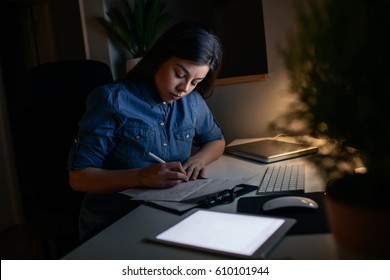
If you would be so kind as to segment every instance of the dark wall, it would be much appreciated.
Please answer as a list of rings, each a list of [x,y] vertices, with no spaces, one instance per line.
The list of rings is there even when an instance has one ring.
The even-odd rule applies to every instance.
[[[6,0],[0,2],[0,33],[2,37],[0,48],[0,60],[3,77],[3,85],[5,93],[5,99],[10,125],[10,136],[13,143],[13,153],[15,158],[17,173],[25,213],[28,217],[30,205],[29,198],[26,190],[29,183],[27,173],[27,168],[22,161],[25,154],[25,142],[28,137],[25,133],[26,124],[25,109],[27,99],[24,86],[26,72],[34,66],[48,61],[85,58],[78,4],[78,0],[26,1],[21,0],[17,1]],[[45,137],[38,134],[36,137]]]
[[[268,67],[263,14],[263,6],[261,0],[191,0],[182,1],[180,0],[165,0],[169,11],[174,15],[174,22],[185,20],[191,20],[199,22],[206,25],[219,36],[223,44],[224,54],[220,78],[227,78],[268,73]]]

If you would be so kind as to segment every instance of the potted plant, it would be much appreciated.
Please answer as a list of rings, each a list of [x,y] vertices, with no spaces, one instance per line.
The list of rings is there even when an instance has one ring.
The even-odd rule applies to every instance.
[[[281,50],[288,72],[292,93],[296,95],[296,102],[284,116],[273,124],[273,128],[288,134],[309,134],[315,137],[327,139],[328,148],[324,147],[322,155],[315,158],[316,163],[329,179],[325,196],[330,226],[336,240],[342,249],[353,254],[349,256],[360,258],[388,258],[390,254],[390,246],[388,240],[390,225],[390,146],[390,128],[389,121],[390,87],[389,71],[390,65],[390,2],[386,0],[371,1],[367,0],[324,0],[322,1],[306,1],[306,6],[299,2],[296,7],[298,23],[297,31],[289,36],[287,43]],[[356,174],[355,169],[356,158],[362,159],[366,170],[365,174]],[[342,224],[348,227],[341,229]]]
[[[101,17],[97,17],[98,22],[106,29],[110,36],[122,44],[128,52],[131,58],[139,60],[151,47],[159,33],[169,22],[172,18],[172,15],[166,10],[166,6],[164,2],[160,0],[133,0],[133,6],[131,6],[128,0],[120,0],[120,5],[121,9],[113,8],[106,12],[108,19]]]

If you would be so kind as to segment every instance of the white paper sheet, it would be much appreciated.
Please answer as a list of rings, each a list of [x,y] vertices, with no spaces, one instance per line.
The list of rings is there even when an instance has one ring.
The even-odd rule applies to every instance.
[[[154,201],[173,201],[178,202],[196,198],[233,188],[237,185],[242,184],[246,182],[252,178],[238,178],[216,179],[201,179],[193,181],[185,182],[179,184],[175,186],[170,188],[158,189],[129,189],[122,192],[121,193],[132,197],[133,200]]]

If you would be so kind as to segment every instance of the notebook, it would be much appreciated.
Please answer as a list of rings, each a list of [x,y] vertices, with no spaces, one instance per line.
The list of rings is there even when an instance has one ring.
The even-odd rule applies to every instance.
[[[258,141],[231,146],[225,147],[225,153],[266,163],[270,163],[278,161],[284,160],[315,153],[318,151],[318,147],[299,143],[293,143],[281,141],[273,139],[264,139]]]

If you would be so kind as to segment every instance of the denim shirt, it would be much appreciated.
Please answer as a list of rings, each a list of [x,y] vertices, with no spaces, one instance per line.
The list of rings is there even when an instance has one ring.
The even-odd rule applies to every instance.
[[[79,131],[69,154],[68,163],[68,170],[82,169],[88,167],[95,167],[107,169],[122,169],[146,167],[156,163],[154,159],[147,154],[152,152],[166,161],[178,161],[184,163],[190,156],[193,143],[202,145],[210,141],[223,138],[223,134],[220,128],[202,97],[198,92],[194,91],[171,104],[163,102],[155,86],[146,82],[135,83],[127,80],[123,80],[99,87],[92,91],[86,100],[86,111],[79,123]]]

